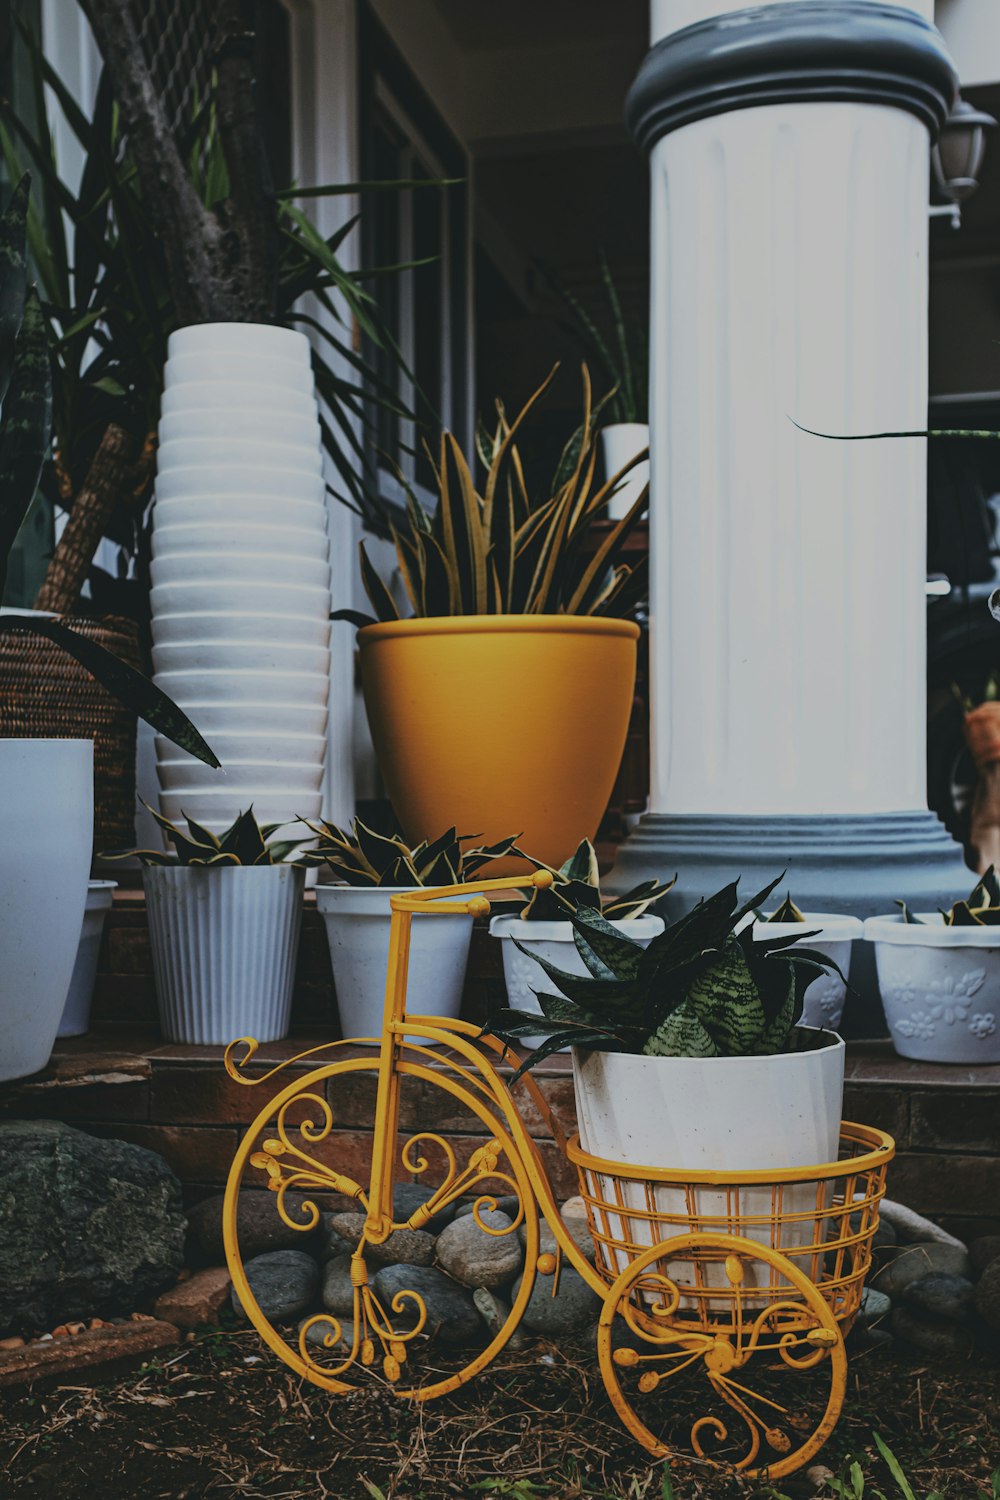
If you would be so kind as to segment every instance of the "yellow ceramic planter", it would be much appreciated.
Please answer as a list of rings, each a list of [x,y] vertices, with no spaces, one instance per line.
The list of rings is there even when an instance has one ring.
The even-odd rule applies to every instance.
[[[435,837],[453,825],[481,843],[520,833],[523,847],[549,864],[560,864],[584,837],[594,837],[613,787],[625,742],[634,691],[638,627],[630,621],[570,615],[487,615],[414,619],[366,626],[358,634],[362,686],[375,749],[388,795],[409,840]],[[518,861],[490,867],[497,876],[525,868]]]

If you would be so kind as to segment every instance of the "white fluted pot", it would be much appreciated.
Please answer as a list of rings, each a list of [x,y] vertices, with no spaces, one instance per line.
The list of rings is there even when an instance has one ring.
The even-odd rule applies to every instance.
[[[60,1022],[78,950],[92,856],[93,832],[93,742],[85,739],[0,739],[0,1048],[0,1082],[35,1073],[47,1064]]]
[[[224,1045],[238,1037],[251,1036],[262,1042],[280,1039],[287,1033],[301,920],[304,870],[288,865],[248,867],[146,867],[144,880],[155,981],[161,1027],[168,1040],[189,1044]]]

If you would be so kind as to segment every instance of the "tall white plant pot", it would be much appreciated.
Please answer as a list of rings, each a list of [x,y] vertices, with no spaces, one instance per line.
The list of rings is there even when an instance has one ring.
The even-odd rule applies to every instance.
[[[845,1048],[842,1039],[827,1033],[815,1050],[761,1057],[711,1058],[658,1058],[574,1049],[574,1083],[581,1145],[586,1152],[608,1161],[683,1171],[694,1181],[703,1173],[808,1167],[837,1160],[842,1109]],[[803,1213],[802,1223],[784,1228],[784,1246],[810,1244],[817,1235],[818,1188],[814,1182],[784,1187],[782,1211]],[[655,1189],[656,1208],[679,1223],[664,1231],[662,1238],[688,1230],[690,1210],[685,1188],[658,1184]],[[697,1214],[718,1216],[720,1231],[727,1229],[727,1195],[725,1189],[695,1188]],[[610,1235],[642,1245],[655,1243],[646,1220],[611,1215]],[[772,1189],[766,1185],[740,1189],[743,1211],[768,1219],[772,1212]],[[623,1181],[624,1207],[647,1211],[644,1186]],[[727,1286],[722,1264],[705,1268],[709,1285]],[[746,1228],[747,1237],[771,1243],[770,1224]],[[619,1272],[628,1261],[620,1250],[609,1250]],[[614,1202],[614,1189],[604,1177],[601,1195]],[[671,1267],[684,1280],[691,1267],[682,1265]],[[755,1266],[746,1266],[747,1284],[753,1286]]]
[[[304,870],[290,865],[244,867],[146,867],[144,880],[155,981],[161,1026],[167,1039],[178,1043],[224,1045],[243,1035],[269,1042],[283,1037],[288,1029],[302,909]]]
[[[370,888],[318,885],[316,891],[317,907],[325,923],[343,1037],[381,1038],[391,919],[390,896],[405,893],[402,888]],[[453,1019],[459,1016],[474,918],[461,912],[454,916],[412,917],[406,1004],[407,1015],[428,1015]]]
[[[78,950],[93,849],[93,742],[86,740],[0,739],[0,1044],[0,1082],[26,1076],[46,1066],[55,1039]]]
[[[84,915],[77,954],[65,1003],[57,1034],[59,1038],[82,1035],[89,1030],[93,994],[102,935],[106,917],[111,906],[117,882],[108,880],[91,880],[88,886]]]
[[[500,940],[508,1002],[511,1008],[537,1015],[543,1013],[536,997],[539,991],[554,993],[555,987],[533,955],[543,958],[566,972],[583,976],[587,971],[575,944],[573,924],[568,921],[538,921],[500,915],[490,919],[489,933]],[[664,920],[655,916],[642,916],[611,924],[624,935],[646,947],[664,928]],[[521,1045],[531,1048],[537,1046],[544,1038],[544,1033],[519,1038]]]
[[[647,423],[628,422],[611,424],[601,430],[601,445],[606,479],[610,478],[649,444],[649,427]],[[616,521],[625,516],[649,480],[650,468],[647,458],[630,471],[608,503],[608,517]]]

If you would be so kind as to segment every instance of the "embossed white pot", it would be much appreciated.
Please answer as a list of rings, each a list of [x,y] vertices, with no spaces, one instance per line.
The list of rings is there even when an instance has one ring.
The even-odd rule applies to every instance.
[[[316,889],[317,907],[325,922],[343,1038],[380,1038],[382,1030],[391,919],[390,896],[404,893],[402,888],[364,888],[319,884]],[[406,1005],[407,1015],[424,1015],[456,1019],[459,1015],[474,918],[461,912],[453,916],[412,917]]]
[[[940,913],[919,913],[920,923],[904,923],[899,915],[871,917],[864,924],[864,938],[874,944],[880,992],[895,1051],[904,1057],[933,1062],[968,1064],[1000,1064],[1000,928],[946,926]]]
[[[47,1063],[61,1018],[78,950],[93,849],[93,741],[81,739],[0,738],[0,1082],[36,1073]]]
[[[574,929],[569,921],[530,921],[511,916],[498,915],[491,919],[489,929],[491,935],[500,939],[508,1001],[511,1008],[541,1015],[541,1010],[535,994],[540,990],[551,993],[557,988],[530,954],[536,954],[569,973],[585,975],[586,969],[574,942]],[[647,915],[612,924],[623,934],[645,946],[664,929],[664,922],[660,917]],[[543,1040],[544,1034],[520,1037],[521,1044],[531,1049]],[[517,948],[518,943],[531,951],[526,953]]]
[[[92,1000],[101,940],[106,917],[118,882],[105,880],[93,880],[89,883],[83,920],[76,959],[64,1008],[57,1032],[58,1037],[83,1035],[89,1030]]]
[[[853,942],[862,938],[863,921],[849,916],[825,913],[805,913],[805,923],[757,923],[754,933],[760,937],[793,937],[800,933],[815,932],[817,936],[801,939],[801,944],[824,954],[836,964],[844,978],[832,971],[814,978],[805,992],[801,1025],[838,1031],[842,1016],[846,994],[846,977],[849,973]]]
[[[649,444],[649,427],[647,423],[630,422],[611,424],[601,430],[602,454],[606,478],[610,478]],[[650,467],[648,459],[637,465],[624,479],[608,504],[608,517],[614,520],[624,517],[649,480]]]
[[[143,872],[155,982],[161,1026],[167,1039],[178,1043],[224,1045],[243,1035],[267,1042],[284,1037],[288,1029],[302,909],[305,870],[287,864],[255,867],[148,867]]]

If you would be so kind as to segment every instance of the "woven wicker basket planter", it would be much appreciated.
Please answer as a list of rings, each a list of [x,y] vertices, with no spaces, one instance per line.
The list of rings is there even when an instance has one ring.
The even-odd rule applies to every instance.
[[[94,854],[135,843],[136,716],[122,707],[89,673],[57,645],[41,637],[5,630],[0,622],[0,737],[91,738],[94,742]],[[114,615],[97,618],[65,615],[61,621],[139,670],[142,666],[137,623]]]

